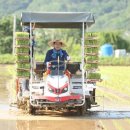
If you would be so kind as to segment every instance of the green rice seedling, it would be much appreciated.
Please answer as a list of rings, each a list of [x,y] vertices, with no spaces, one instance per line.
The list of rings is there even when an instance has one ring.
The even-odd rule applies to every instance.
[[[92,68],[98,68],[98,63],[94,63],[90,66],[92,66]]]
[[[86,78],[91,79],[101,79],[101,74],[99,73],[88,73],[88,77]]]
[[[16,38],[29,38],[29,33],[25,32],[16,32]]]
[[[93,61],[98,60],[98,56],[92,56],[91,58]]]
[[[30,72],[26,71],[17,71],[17,76],[20,77],[30,77]]]
[[[92,48],[92,52],[94,53],[98,53],[98,48]]]
[[[16,45],[29,45],[29,40],[23,39],[18,39],[20,40],[16,40]]]
[[[29,34],[26,32],[16,32],[16,45],[29,45]]]
[[[30,57],[31,56],[21,55],[17,55],[16,59],[18,60],[16,61],[29,61]]]
[[[17,63],[17,68],[30,69],[30,63]]]
[[[86,48],[85,51],[87,53],[91,53],[92,52],[92,48]]]
[[[92,56],[86,56],[85,60],[87,61],[91,61],[92,60]]]
[[[87,70],[92,69],[92,68],[91,64],[85,64],[85,69]]]
[[[29,48],[24,48],[20,47],[22,48],[16,48],[16,53],[28,53],[29,55]]]
[[[86,45],[92,45],[92,41],[87,40],[87,39],[86,37],[85,44]]]
[[[85,35],[85,37],[91,37],[92,35],[92,33],[91,32],[87,32]]]

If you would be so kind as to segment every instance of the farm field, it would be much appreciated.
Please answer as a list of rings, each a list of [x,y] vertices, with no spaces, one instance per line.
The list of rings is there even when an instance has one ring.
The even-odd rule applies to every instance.
[[[103,80],[102,82],[97,83],[98,88],[97,89],[97,95],[100,96],[104,96],[104,105],[105,109],[110,107],[112,108],[116,108],[117,106],[119,110],[123,110],[128,109],[130,108],[130,67],[124,66],[101,66],[100,68],[101,76]]]
[[[68,129],[81,130],[79,129],[86,130],[129,130],[130,128],[130,96],[129,92],[130,92],[129,84],[130,74],[129,76],[130,71],[129,67],[101,66],[100,69],[100,73],[101,71],[103,81],[102,82],[97,84],[98,85],[96,93],[97,96],[102,96],[98,98],[97,99],[97,101],[100,106],[97,108],[92,108],[92,110],[88,111],[85,116],[81,117],[82,116],[76,116],[73,114],[53,112],[54,113],[49,113],[49,112],[45,115],[39,115],[35,116],[29,115],[14,107],[9,107],[9,103],[8,101],[9,97],[9,93],[5,88],[9,86],[8,80],[10,82],[11,74],[14,73],[14,66],[12,65],[0,65],[0,98],[0,130],[3,129],[11,128],[13,130],[37,130],[35,129],[41,130],[43,129],[52,130],[52,126],[53,130],[62,129],[60,130],[64,130],[67,128],[64,126],[68,126]],[[100,98],[104,96],[104,100]],[[75,127],[71,127],[75,124],[76,123]],[[56,124],[57,127],[53,127]],[[125,85],[126,87],[123,86]]]

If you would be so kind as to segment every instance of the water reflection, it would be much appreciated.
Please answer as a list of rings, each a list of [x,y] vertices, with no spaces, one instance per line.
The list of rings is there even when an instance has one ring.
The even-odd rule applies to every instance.
[[[97,122],[93,120],[44,120],[40,121],[36,120],[29,121],[31,120],[26,120],[10,121],[6,120],[4,121],[0,121],[0,130],[67,130],[65,129],[72,130],[97,130],[97,124],[96,124]]]
[[[16,121],[6,120],[0,120],[0,130],[17,130],[16,125]]]
[[[40,120],[26,121],[27,120],[17,121],[16,123],[17,129],[15,130],[67,130],[65,129],[72,130],[96,130],[96,121],[92,120],[76,120],[72,119],[74,120],[46,120],[38,121]]]
[[[9,66],[5,65],[0,65],[0,104],[8,104],[8,100],[9,98],[8,99],[9,92],[8,92],[6,84],[7,84],[11,77],[11,76],[8,75],[7,68]]]
[[[4,104],[2,103],[7,104],[8,104],[8,96],[9,94],[7,90],[5,85],[2,86],[2,88],[0,84],[0,104]]]

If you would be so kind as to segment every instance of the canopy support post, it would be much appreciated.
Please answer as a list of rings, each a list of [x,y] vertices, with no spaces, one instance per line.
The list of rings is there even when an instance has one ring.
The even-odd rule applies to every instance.
[[[30,76],[30,90],[32,89],[33,75],[33,59],[32,55],[33,51],[32,53],[33,49],[32,51],[32,22],[30,22],[30,33],[29,36],[30,34],[29,39],[30,44],[29,42],[30,48],[30,63],[31,61],[30,65],[31,63]],[[30,97],[30,104],[31,102],[31,96]],[[31,95],[31,93],[29,94]],[[31,92],[32,91],[30,91],[30,92]]]
[[[16,26],[16,15],[14,15],[13,24],[13,41],[12,52],[13,56],[15,53],[15,38]]]
[[[85,87],[84,89],[85,86],[84,81],[85,83],[84,79],[85,75],[84,77],[85,74],[84,67],[84,57],[85,59],[84,54],[84,43],[85,39],[84,41],[85,36],[84,32],[85,34],[85,25],[83,21],[82,26],[82,63],[81,61],[82,65],[82,82],[83,96],[83,101],[82,106],[85,102]]]

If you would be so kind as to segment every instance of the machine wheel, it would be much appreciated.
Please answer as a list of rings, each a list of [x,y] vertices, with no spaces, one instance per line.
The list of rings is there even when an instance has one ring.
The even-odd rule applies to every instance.
[[[67,110],[70,111],[74,109],[72,107],[68,107]]]
[[[86,99],[86,110],[91,108],[91,102],[90,98],[86,98],[85,101]]]
[[[86,100],[83,106],[79,106],[77,107],[77,111],[78,115],[82,116],[86,114],[86,109],[87,111],[86,106]]]
[[[17,98],[17,108],[20,109],[22,104],[21,105],[21,101]]]
[[[28,113],[34,115],[36,114],[36,108],[31,105],[29,100],[27,100],[27,110],[26,108],[27,112]]]
[[[23,98],[17,97],[17,108],[20,109],[24,109],[24,106],[27,104],[23,102],[22,99]]]
[[[22,101],[21,94],[21,92],[18,92],[17,95],[17,107],[18,109],[22,109],[23,107],[22,106],[24,105]]]

